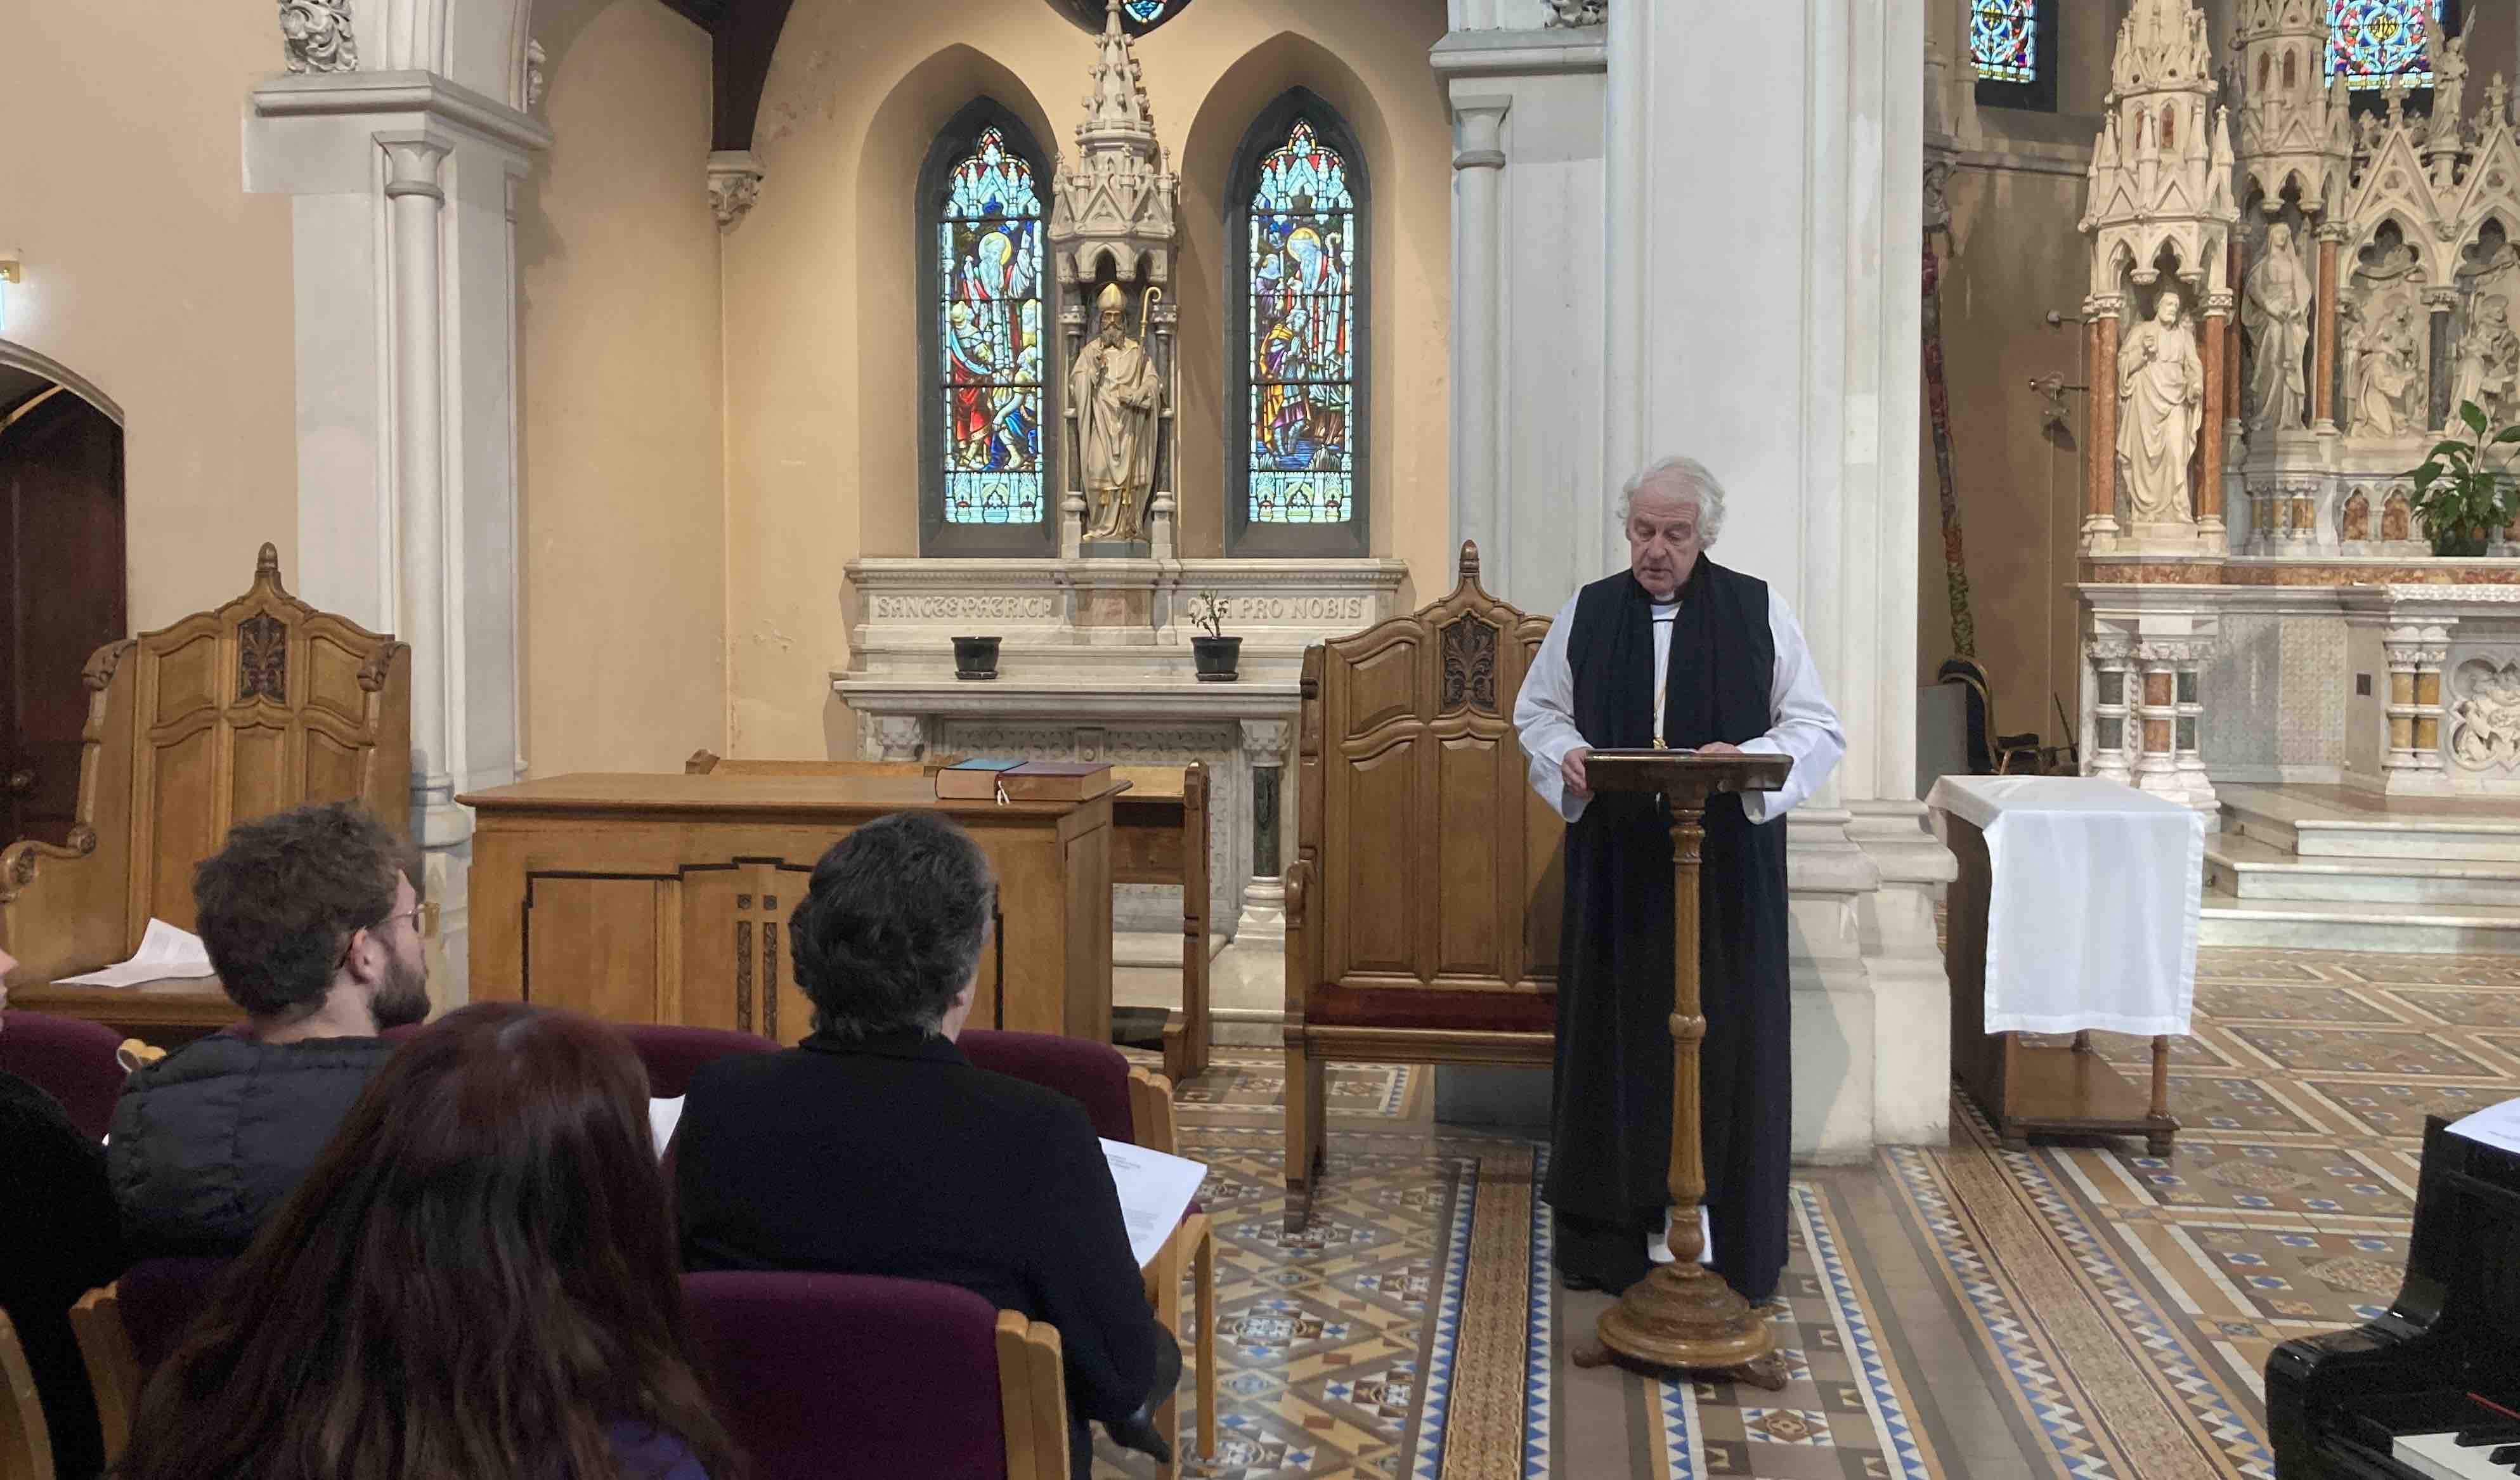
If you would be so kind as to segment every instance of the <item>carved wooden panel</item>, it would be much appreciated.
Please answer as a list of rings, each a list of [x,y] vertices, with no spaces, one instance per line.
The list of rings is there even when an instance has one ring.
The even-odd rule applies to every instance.
[[[659,1008],[671,1000],[665,973],[670,956],[663,939],[672,919],[669,882],[655,877],[545,875],[529,878],[526,899],[524,998],[530,1002],[579,1010],[614,1021],[665,1021]]]
[[[1548,623],[1497,602],[1477,586],[1473,555],[1465,551],[1463,578],[1450,598],[1309,653],[1298,745],[1298,858],[1305,862],[1304,919],[1289,934],[1290,1007],[1300,1003],[1306,1021],[1428,1029],[1549,1029],[1562,879],[1556,861],[1562,827],[1527,788],[1524,758],[1508,722],[1512,699]]]
[[[288,703],[288,625],[269,612],[258,612],[238,623],[238,662],[237,702],[244,703],[259,698],[278,704]]]
[[[1441,627],[1442,676],[1441,712],[1449,713],[1468,708],[1492,715],[1499,714],[1499,630],[1480,617],[1463,615]]]
[[[217,645],[214,634],[195,632],[159,647],[150,653],[155,671],[155,703],[151,711],[155,726],[174,725],[219,705],[216,667]]]

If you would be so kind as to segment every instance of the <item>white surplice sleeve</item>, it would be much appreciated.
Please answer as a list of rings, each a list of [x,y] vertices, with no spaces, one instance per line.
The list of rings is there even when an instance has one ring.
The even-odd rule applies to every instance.
[[[1516,699],[1513,720],[1528,760],[1530,786],[1570,824],[1583,814],[1588,797],[1568,797],[1560,766],[1567,752],[1587,744],[1572,715],[1572,672],[1566,650],[1578,598],[1571,598],[1561,606],[1530,666]]]
[[[1842,757],[1847,743],[1836,713],[1822,690],[1805,639],[1787,605],[1770,590],[1770,618],[1775,650],[1770,706],[1773,726],[1766,734],[1739,746],[1745,752],[1788,755],[1794,761],[1785,785],[1778,791],[1743,793],[1744,815],[1754,826],[1781,816],[1812,794],[1831,773]]]

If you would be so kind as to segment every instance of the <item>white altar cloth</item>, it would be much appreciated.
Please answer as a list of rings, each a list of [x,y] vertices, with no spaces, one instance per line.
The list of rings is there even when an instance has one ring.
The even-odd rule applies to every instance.
[[[2069,1032],[2095,1029],[2146,1036],[2189,1033],[2200,924],[2205,818],[2194,809],[2102,778],[1944,777],[1926,798],[1930,809],[1971,823],[1984,833],[1992,872],[1985,964],[1986,1031]]]

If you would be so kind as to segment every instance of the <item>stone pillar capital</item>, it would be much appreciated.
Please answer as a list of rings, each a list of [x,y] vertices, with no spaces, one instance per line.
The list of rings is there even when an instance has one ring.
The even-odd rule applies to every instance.
[[[716,151],[709,155],[706,167],[706,183],[713,213],[722,229],[732,228],[746,214],[756,202],[766,172],[756,156],[749,151]]]
[[[440,180],[441,163],[452,149],[451,143],[431,137],[404,137],[382,142],[388,165],[383,194],[389,199],[414,196],[443,201],[444,195]]]
[[[922,715],[878,715],[861,713],[857,716],[859,750],[863,760],[905,761],[922,759],[929,739],[927,720]]]
[[[1455,129],[1455,150],[1452,160],[1456,170],[1503,168],[1507,160],[1502,138],[1502,124],[1512,104],[1511,96],[1503,94],[1455,95],[1451,99]]]
[[[1287,720],[1262,720],[1244,719],[1239,722],[1240,745],[1254,767],[1283,767],[1292,738],[1292,722]]]

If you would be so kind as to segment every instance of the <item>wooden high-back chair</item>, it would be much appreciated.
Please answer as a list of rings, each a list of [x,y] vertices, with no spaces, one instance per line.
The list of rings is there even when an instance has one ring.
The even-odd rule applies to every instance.
[[[305,605],[283,589],[275,547],[264,544],[248,590],[238,599],[161,629],[98,648],[84,672],[90,706],[83,736],[76,817],[66,847],[24,839],[0,850],[0,949],[19,959],[12,986],[38,985],[130,958],[153,917],[189,929],[195,919],[190,877],[196,862],[218,849],[231,826],[312,801],[358,800],[398,831],[407,830],[410,810],[410,666],[408,646]]]
[[[1298,843],[1286,881],[1286,1169],[1290,1227],[1306,1218],[1325,1134],[1327,1061],[1545,1064],[1552,1058],[1555,979],[1562,898],[1562,821],[1531,790],[1510,712],[1551,619],[1524,613],[1482,591],[1475,544],[1463,544],[1458,587],[1444,600],[1358,634],[1310,648],[1303,660],[1298,746]]]

